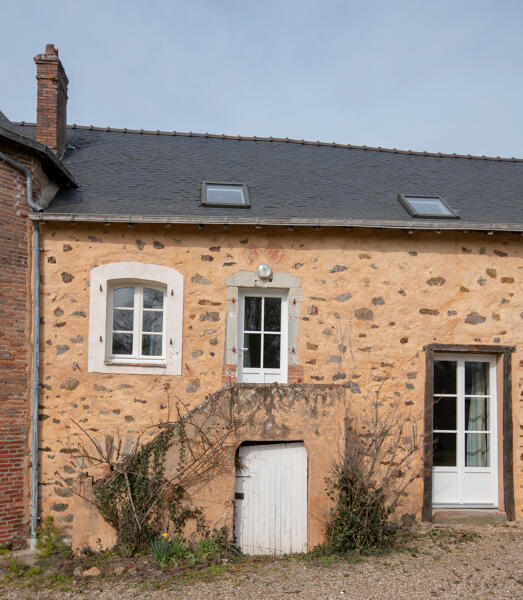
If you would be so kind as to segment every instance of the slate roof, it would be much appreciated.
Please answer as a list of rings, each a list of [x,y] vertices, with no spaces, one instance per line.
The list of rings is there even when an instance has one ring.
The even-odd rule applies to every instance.
[[[523,231],[523,160],[447,155],[292,141],[166,132],[146,132],[70,126],[67,132],[68,149],[62,161],[74,176],[79,187],[61,190],[40,218],[86,220],[172,222],[290,224],[453,229],[504,229]],[[205,181],[247,183],[251,208],[200,207],[201,183]],[[460,219],[424,219],[411,217],[397,200],[399,194],[441,195],[458,214]],[[17,124],[17,131],[34,138],[35,125]]]
[[[2,111],[0,111],[0,127],[10,130],[14,130],[13,125],[12,123]]]
[[[51,178],[55,180],[63,187],[73,187],[75,184],[73,176],[64,165],[49,148],[42,144],[35,141],[36,133],[36,128],[34,127],[29,131],[20,128],[17,124],[10,121],[4,113],[0,111],[0,140],[14,145],[32,153],[38,157],[44,169]]]

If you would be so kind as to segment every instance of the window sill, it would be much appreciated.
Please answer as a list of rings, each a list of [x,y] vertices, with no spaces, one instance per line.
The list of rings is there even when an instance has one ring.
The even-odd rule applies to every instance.
[[[104,361],[104,364],[108,366],[116,366],[135,367],[158,368],[166,368],[166,363],[160,363],[138,362],[132,362],[110,361]]]

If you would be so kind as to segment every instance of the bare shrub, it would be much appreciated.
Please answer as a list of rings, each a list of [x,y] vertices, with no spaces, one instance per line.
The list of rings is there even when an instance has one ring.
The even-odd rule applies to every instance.
[[[197,530],[203,533],[206,527],[201,510],[187,505],[186,488],[196,481],[201,481],[222,464],[225,456],[229,451],[228,440],[251,421],[262,406],[266,396],[261,396],[259,402],[248,412],[239,410],[234,398],[237,391],[232,387],[229,392],[229,402],[213,402],[211,397],[204,403],[203,410],[191,410],[177,397],[174,409],[174,417],[144,430],[129,449],[125,449],[119,432],[105,435],[103,444],[79,424],[75,423],[81,432],[76,455],[90,471],[101,469],[104,475],[92,480],[92,494],[85,494],[81,481],[69,482],[62,480],[75,493],[96,506],[102,516],[116,530],[118,547],[129,556],[169,529],[180,536],[188,520],[195,520]],[[169,472],[166,471],[166,455],[169,450],[175,464],[169,464]],[[170,415],[169,383],[163,388],[167,396]]]
[[[351,394],[351,401],[347,410],[345,427],[346,437],[345,453],[342,459],[334,466],[332,476],[327,479],[327,491],[334,504],[326,531],[328,549],[336,553],[357,552],[367,552],[387,544],[391,537],[391,518],[407,494],[407,490],[422,474],[421,452],[425,440],[422,415],[399,409],[398,399],[384,396],[385,387],[390,379],[388,375],[374,376],[373,381],[367,392],[360,395]],[[357,369],[352,351],[350,324],[339,332],[341,350],[349,349],[346,360],[351,381]],[[347,383],[346,387],[351,389],[351,383]]]
[[[346,447],[344,459],[334,468],[333,476],[328,480],[330,496],[335,503],[327,529],[328,546],[335,552],[365,552],[384,545],[390,537],[390,518],[406,495],[406,491],[422,473],[419,454],[425,438],[419,432],[420,419],[400,412],[396,404],[383,405],[380,401],[380,387],[366,407],[357,416],[347,417],[346,428]]]

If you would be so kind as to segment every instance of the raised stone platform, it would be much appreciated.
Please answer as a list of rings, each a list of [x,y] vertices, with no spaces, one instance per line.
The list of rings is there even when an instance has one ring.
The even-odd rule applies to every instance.
[[[506,513],[498,509],[433,509],[432,519],[434,524],[449,525],[482,525],[486,524],[497,525],[504,525],[507,521]]]

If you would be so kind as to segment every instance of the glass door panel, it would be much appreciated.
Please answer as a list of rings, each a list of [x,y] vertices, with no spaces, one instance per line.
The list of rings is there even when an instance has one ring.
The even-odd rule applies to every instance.
[[[433,466],[446,466],[457,467],[457,433],[448,433],[434,432]]]
[[[262,304],[262,297],[244,297],[244,331],[261,331]]]
[[[465,397],[465,426],[467,431],[489,431],[489,408],[490,400],[488,396],[483,397]]]
[[[263,368],[280,368],[281,356],[281,350],[280,346],[281,336],[273,334],[264,334],[263,357]]]
[[[243,367],[252,367],[257,368],[261,367],[261,334],[255,333],[245,333],[244,336],[243,359]]]
[[[457,396],[436,396],[434,400],[434,430],[437,431],[441,430],[446,431],[457,431]]]
[[[465,395],[488,395],[489,383],[489,363],[481,362],[470,362],[466,361],[464,366],[465,372]]]
[[[272,298],[268,297],[263,299],[264,303],[264,330],[272,332],[281,332],[281,312],[282,298]]]
[[[465,435],[465,467],[490,467],[490,454],[489,433],[467,433]]]
[[[457,361],[446,361],[436,360],[434,363],[434,394],[437,395],[448,394],[455,395],[457,392]]]

